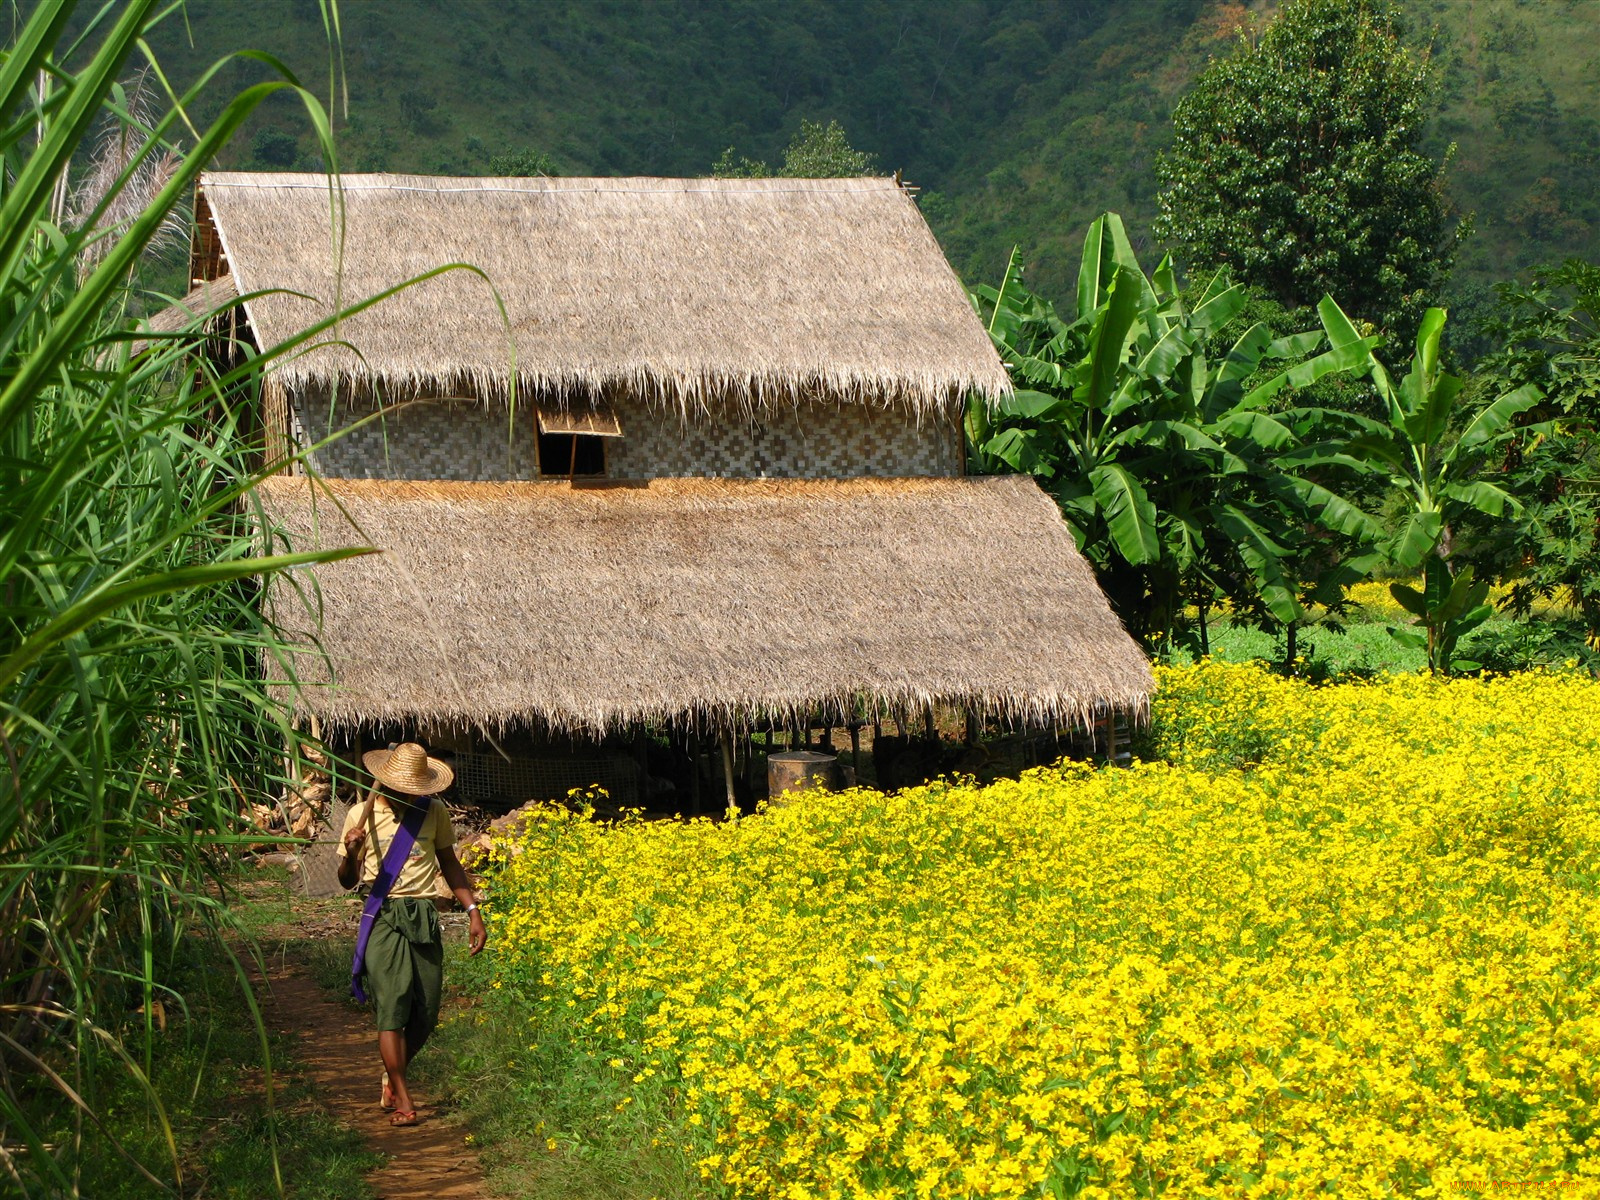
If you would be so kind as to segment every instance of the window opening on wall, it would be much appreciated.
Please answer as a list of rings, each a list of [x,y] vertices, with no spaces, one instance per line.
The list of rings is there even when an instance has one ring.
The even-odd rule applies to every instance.
[[[561,407],[541,404],[538,409],[538,469],[542,476],[604,476],[606,472],[606,439],[621,436],[620,424],[612,407],[601,399],[590,404]]]
[[[542,434],[538,437],[539,473],[544,476],[605,476],[605,438],[598,436],[554,433]]]

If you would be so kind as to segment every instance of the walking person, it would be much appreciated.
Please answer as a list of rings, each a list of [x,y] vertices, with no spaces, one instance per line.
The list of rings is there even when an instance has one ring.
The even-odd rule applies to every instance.
[[[470,916],[469,952],[476,956],[487,942],[486,927],[468,879],[454,851],[454,836],[448,810],[438,796],[454,779],[448,764],[428,756],[422,746],[409,741],[391,749],[366,752],[362,761],[377,783],[365,803],[352,807],[346,818],[339,849],[338,880],[347,889],[363,882],[371,887],[363,913],[352,970],[352,992],[363,1002],[370,988],[384,1070],[380,1102],[395,1126],[415,1125],[419,1121],[406,1079],[407,1066],[437,1025],[442,987],[442,946],[435,898],[440,875]]]

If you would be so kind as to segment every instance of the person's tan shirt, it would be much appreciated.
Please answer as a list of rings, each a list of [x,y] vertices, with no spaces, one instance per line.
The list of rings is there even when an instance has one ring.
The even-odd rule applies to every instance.
[[[437,851],[454,847],[455,840],[448,810],[443,802],[434,797],[406,862],[390,890],[389,896],[430,898],[447,894],[441,883]],[[336,852],[342,863],[350,854],[343,837],[359,825],[367,831],[359,882],[369,884],[375,880],[383,859],[400,825],[399,818],[387,799],[380,796],[372,806],[371,824],[365,821],[368,805],[365,800],[350,807]]]

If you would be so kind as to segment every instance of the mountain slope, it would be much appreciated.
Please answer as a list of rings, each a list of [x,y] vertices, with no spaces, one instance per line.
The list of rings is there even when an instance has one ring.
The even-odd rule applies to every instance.
[[[726,147],[774,162],[802,118],[842,121],[854,143],[923,188],[923,208],[964,278],[996,277],[1013,242],[1024,246],[1031,283],[1049,294],[1069,292],[1081,228],[1104,207],[1120,210],[1140,238],[1154,210],[1156,156],[1169,139],[1170,108],[1205,62],[1271,15],[1271,0],[1246,7],[1223,0],[1086,0],[1047,6],[1031,0],[794,0],[779,7],[764,0],[389,0],[341,6],[351,104],[339,136],[346,170],[482,173],[495,153],[528,148],[547,153],[562,174],[705,174]],[[1450,188],[1460,209],[1476,214],[1476,230],[1456,277],[1461,290],[1567,253],[1600,258],[1599,4],[1592,0],[1404,0],[1416,41],[1439,66],[1441,112],[1427,136],[1437,152],[1457,143]],[[257,47],[281,55],[318,92],[327,92],[327,53],[317,0],[189,0],[192,47],[180,23],[170,23],[155,48],[180,80],[233,47]],[[284,97],[239,144],[230,165],[316,168],[293,101]],[[238,64],[224,75],[233,84],[261,74],[257,64]]]

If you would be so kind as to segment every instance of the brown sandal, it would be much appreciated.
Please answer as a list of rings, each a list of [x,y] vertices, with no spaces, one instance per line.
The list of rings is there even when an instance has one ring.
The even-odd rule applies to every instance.
[[[391,1115],[389,1124],[394,1127],[407,1127],[419,1124],[419,1119],[415,1110],[400,1110],[396,1109]]]

